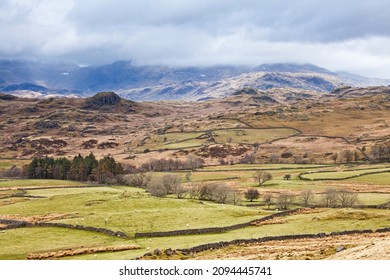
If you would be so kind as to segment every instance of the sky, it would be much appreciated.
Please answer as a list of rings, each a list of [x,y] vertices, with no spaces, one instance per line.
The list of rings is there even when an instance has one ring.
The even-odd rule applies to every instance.
[[[336,71],[347,71],[371,77],[390,78],[390,0],[378,0],[361,1],[353,0],[293,0],[105,0],[0,0],[0,59],[19,59],[72,62],[81,65],[97,65],[108,64],[118,60],[130,60],[137,65],[197,66],[226,65],[245,65],[254,66],[266,63],[281,63],[285,62],[310,63]]]

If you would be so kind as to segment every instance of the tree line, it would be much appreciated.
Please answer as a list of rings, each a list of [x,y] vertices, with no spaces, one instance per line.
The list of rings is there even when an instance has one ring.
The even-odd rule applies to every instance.
[[[116,175],[124,173],[124,169],[120,163],[116,162],[114,158],[110,156],[106,156],[99,160],[98,161],[92,153],[87,156],[78,155],[70,160],[64,157],[58,158],[47,157],[41,158],[34,158],[31,163],[24,167],[25,177],[31,179],[54,179],[65,180],[88,181],[95,181],[100,183],[104,183],[116,177]]]

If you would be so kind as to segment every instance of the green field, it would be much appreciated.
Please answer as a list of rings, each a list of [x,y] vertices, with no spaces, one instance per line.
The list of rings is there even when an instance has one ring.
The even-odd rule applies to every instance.
[[[381,173],[390,172],[390,168],[379,168],[377,169],[363,169],[346,171],[328,172],[318,172],[307,174],[302,175],[302,178],[312,180],[318,180],[347,179],[372,173]]]
[[[388,172],[384,173],[374,174],[361,176],[357,178],[353,178],[348,180],[348,181],[355,182],[371,184],[383,185],[388,186],[390,187],[390,172]]]
[[[246,144],[262,143],[294,135],[298,133],[298,131],[290,128],[275,128],[253,129],[248,129],[244,128],[240,129],[235,129],[222,129],[210,130],[212,136],[216,143],[248,143]],[[193,147],[198,147],[214,141],[205,137],[206,131],[198,131],[196,132],[171,132],[160,135],[153,135],[146,139],[143,144],[135,149],[135,151],[140,152],[146,149],[154,150],[171,149],[173,150],[178,149],[183,149]]]
[[[300,190],[309,189],[315,191],[314,203],[318,205],[322,202],[322,192],[329,187],[336,188],[354,187],[356,184],[368,184],[371,189],[365,190],[363,185],[358,194],[358,205],[381,205],[390,201],[390,191],[386,192],[386,186],[390,186],[390,172],[368,175],[362,175],[369,172],[383,171],[385,166],[355,166],[353,171],[351,166],[276,164],[270,165],[254,164],[233,165],[208,167],[192,172],[191,179],[192,183],[209,182],[227,182],[242,191],[250,187],[258,188],[261,197],[250,204],[243,198],[239,205],[219,204],[209,201],[201,201],[188,198],[178,199],[174,195],[163,198],[152,197],[145,189],[121,186],[96,186],[78,182],[54,180],[0,180],[0,218],[27,219],[47,219],[51,222],[97,227],[128,233],[129,238],[125,239],[87,231],[52,227],[39,227],[2,230],[0,225],[0,259],[25,259],[29,253],[41,253],[71,249],[138,244],[142,249],[124,251],[67,256],[63,259],[131,259],[158,248],[184,248],[214,242],[294,234],[328,232],[359,229],[374,229],[390,227],[390,210],[362,208],[358,209],[341,208],[315,209],[311,212],[282,217],[279,223],[259,226],[251,226],[218,234],[182,235],[172,237],[140,238],[134,239],[135,233],[143,232],[166,231],[228,226],[254,220],[277,212],[274,204],[269,209],[262,201],[262,195],[267,192],[273,193],[274,200],[278,192],[294,192],[292,208],[298,207]],[[273,179],[265,183],[263,187],[258,187],[251,177],[256,169],[267,170],[273,175]],[[298,175],[303,172],[315,172],[325,170],[332,171],[307,174],[341,179],[330,183],[326,180],[311,181],[299,180]],[[342,179],[353,174],[361,174],[362,176],[350,179]],[[284,174],[292,174],[291,180],[283,180]],[[182,177],[184,182],[185,172],[176,172]],[[152,176],[161,176],[167,173],[159,172]],[[374,188],[380,188],[381,192],[376,192]],[[27,190],[17,190],[23,187]]]
[[[205,227],[211,224],[215,226],[226,226],[236,222],[245,222],[267,214],[258,210],[236,206],[194,201],[187,199],[160,198],[150,197],[143,189],[125,188],[102,188],[104,189],[94,188],[81,193],[72,193],[52,195],[45,199],[33,200],[0,207],[0,215],[6,214],[23,216],[38,215],[45,215],[54,211],[57,214],[68,214],[71,218],[61,220],[61,222],[73,224],[80,224],[97,227],[102,226],[115,230],[121,230],[131,235],[137,232],[168,230]],[[47,192],[31,190],[27,193],[34,195],[49,195],[51,191]]]
[[[258,143],[262,143],[289,136],[296,135],[298,131],[293,129],[287,128],[270,128],[268,129],[238,129],[216,130],[212,132],[213,136],[217,143],[226,143],[230,142],[235,143],[248,143],[252,144],[257,142]]]
[[[308,164],[236,164],[232,165],[212,166],[207,166],[199,170],[206,171],[221,171],[244,170],[288,170],[303,169],[307,169],[312,170],[310,169],[325,168],[330,166],[330,165]]]
[[[22,188],[35,187],[52,187],[71,186],[85,186],[88,184],[73,181],[59,180],[49,180],[31,179],[27,179],[11,180],[5,179],[7,180],[0,180],[0,189],[3,188],[17,188],[24,187]]]
[[[7,159],[0,159],[0,171],[8,169],[14,165],[18,167],[22,167],[23,165],[31,163],[30,162],[30,160],[25,160]]]
[[[136,149],[136,151],[141,152],[146,149],[154,150],[167,149],[181,149],[196,146],[200,146],[203,144],[205,144],[207,139],[196,139],[200,136],[205,133],[201,132],[175,132],[171,133],[167,133],[162,135],[153,135],[146,140],[144,144]]]

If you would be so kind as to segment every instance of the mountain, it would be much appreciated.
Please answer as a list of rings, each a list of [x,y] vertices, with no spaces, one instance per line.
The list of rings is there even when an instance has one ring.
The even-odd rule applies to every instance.
[[[249,87],[259,90],[268,90],[276,88],[286,88],[322,92],[328,92],[340,86],[362,86],[385,85],[390,84],[390,80],[372,79],[345,72],[332,72],[326,69],[310,64],[279,63],[275,64],[264,64],[256,67],[234,66],[188,67],[146,66],[133,65],[131,61],[118,61],[108,65],[83,67],[70,63],[53,63],[13,60],[0,60],[0,91],[22,96],[89,96],[102,91],[115,91],[122,97],[133,100],[203,100],[228,96],[242,88]]]

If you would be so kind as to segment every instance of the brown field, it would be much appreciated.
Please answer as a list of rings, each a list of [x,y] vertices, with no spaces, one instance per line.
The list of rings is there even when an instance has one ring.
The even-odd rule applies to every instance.
[[[325,259],[344,260],[390,260],[390,233],[374,233],[372,234],[357,234],[345,236],[330,237],[311,239],[302,239],[283,241],[273,241],[250,245],[232,246],[223,249],[204,252],[195,255],[194,259],[206,259],[215,260],[219,259],[228,260],[320,260]]]
[[[189,154],[196,154],[201,147],[215,145],[212,140],[208,141],[194,139],[206,131],[215,131],[214,134],[223,136],[215,139],[219,144],[244,142],[249,153],[256,152],[257,161],[266,162],[275,154],[280,162],[293,163],[297,161],[314,162],[332,162],[331,155],[335,153],[341,154],[346,150],[357,151],[359,158],[364,156],[356,149],[365,147],[368,153],[373,145],[390,141],[390,126],[388,101],[386,97],[386,88],[374,88],[373,90],[357,89],[341,99],[329,94],[314,99],[287,101],[279,97],[280,103],[260,103],[248,95],[237,96],[221,99],[195,103],[187,102],[144,102],[136,103],[122,100],[119,104],[96,109],[87,106],[80,99],[50,99],[46,100],[21,98],[11,101],[0,101],[0,111],[5,116],[0,123],[2,130],[0,137],[0,153],[3,158],[22,159],[29,159],[35,156],[61,156],[72,157],[78,154],[86,155],[92,152],[99,158],[105,155],[111,155],[128,164],[138,165],[152,158],[184,158]],[[249,128],[267,129],[275,134],[252,133],[235,137],[241,130],[247,133]],[[208,163],[218,163],[218,159],[205,155],[204,160]],[[188,150],[185,155],[173,153],[170,149]],[[285,158],[280,156],[284,152],[291,152],[293,156]],[[144,149],[159,150],[154,154],[144,153]],[[245,155],[239,155],[230,159],[237,162]],[[261,143],[258,150],[252,148],[253,143]],[[275,91],[275,97],[283,96],[282,92]],[[301,135],[288,137],[300,131]]]
[[[178,209],[176,214],[181,218],[172,218],[172,204],[194,219],[194,211],[203,217],[195,217],[199,227],[206,228],[216,224],[231,225],[250,218],[245,216],[284,209],[274,203],[271,208],[262,200],[265,193],[271,194],[274,202],[280,194],[289,193],[292,208],[300,207],[299,201],[302,190],[311,189],[314,195],[312,206],[320,207],[325,190],[331,187],[356,192],[360,200],[353,206],[359,209],[334,208],[338,215],[317,219],[315,209],[307,215],[276,218],[257,225],[274,231],[272,236],[303,232],[302,227],[308,227],[308,231],[318,234],[317,224],[332,232],[341,230],[388,227],[389,220],[386,215],[389,204],[390,185],[389,164],[373,160],[373,151],[378,144],[390,144],[390,105],[387,87],[351,89],[347,94],[310,92],[308,97],[285,98],[286,89],[270,91],[275,102],[270,102],[255,96],[245,94],[201,102],[134,102],[122,99],[117,104],[104,104],[98,107],[88,101],[99,97],[84,99],[66,98],[0,100],[0,174],[6,174],[14,164],[21,169],[34,157],[73,157],[79,154],[85,156],[92,153],[99,159],[107,155],[112,156],[128,170],[159,159],[187,160],[201,158],[205,169],[185,166],[186,170],[173,171],[181,177],[183,185],[221,182],[233,188],[242,198],[237,205],[223,204],[186,197],[180,200],[173,194],[157,199],[143,189],[134,189],[134,198],[129,193],[130,186],[107,186],[111,192],[99,193],[91,184],[71,181],[10,179],[9,174],[0,180],[0,205],[4,211],[2,219],[20,219],[25,206],[37,210],[21,218],[31,223],[64,220],[109,227],[107,213],[112,211],[110,218],[118,219],[115,228],[129,227],[132,234],[141,231],[175,230],[184,226]],[[375,233],[337,236],[323,238],[265,242],[257,244],[230,247],[195,254],[194,259],[390,259],[390,233]],[[76,236],[83,238],[85,244],[69,235],[65,243],[58,246],[54,233],[60,229],[46,230],[35,228],[30,231],[30,241],[18,247],[19,251],[14,253],[13,243],[5,244],[7,253],[5,258],[88,258],[95,254],[100,258],[126,258],[140,256],[152,246],[157,246],[164,250],[166,246],[182,248],[201,244],[199,237],[211,242],[239,239],[244,233],[248,239],[253,228],[218,235],[184,236],[139,240],[140,247],[133,245],[133,238],[128,247],[120,247],[121,241],[108,237],[100,238],[106,242],[99,243],[91,233],[77,232]],[[270,171],[273,178],[260,187],[253,181],[253,173],[258,169]],[[248,188],[258,188],[262,195],[257,201],[249,202],[242,196]],[[61,207],[70,207],[64,212],[56,212],[51,202],[62,198]],[[143,212],[140,228],[133,228],[133,214]],[[43,246],[33,232],[37,232],[52,240]],[[16,240],[24,234],[24,229],[15,229],[10,236]],[[92,196],[96,196],[99,203],[89,203]],[[223,209],[233,207],[231,217]],[[310,172],[309,178],[299,177],[304,172]],[[189,169],[192,182],[185,181]],[[359,175],[346,178],[341,176],[355,173]],[[122,225],[122,217],[132,218]],[[365,211],[375,214],[358,216]],[[156,173],[152,176],[163,176],[166,172]],[[186,206],[187,201],[193,206],[195,210]],[[164,213],[164,220],[155,213]],[[9,233],[3,220],[2,228]],[[268,229],[262,237],[271,234]],[[153,225],[157,219],[161,226]],[[381,172],[369,174],[374,169]]]

